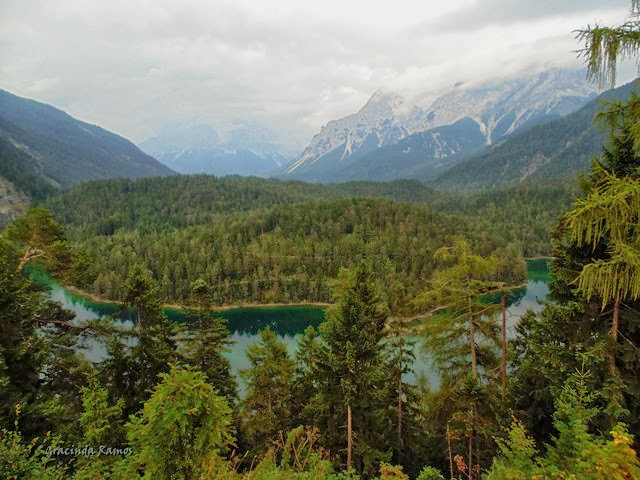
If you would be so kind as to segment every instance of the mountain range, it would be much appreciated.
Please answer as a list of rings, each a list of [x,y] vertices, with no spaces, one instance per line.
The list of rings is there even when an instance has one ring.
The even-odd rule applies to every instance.
[[[526,77],[489,84],[457,83],[450,91],[435,99],[428,107],[421,107],[392,92],[376,91],[358,113],[330,122],[324,126],[298,158],[275,173],[279,177],[318,182],[330,182],[367,179],[372,180],[389,180],[399,178],[414,178],[424,180],[434,177],[454,165],[519,132],[574,112],[597,95],[597,89],[585,80],[584,70],[554,69]]]
[[[210,125],[197,123],[187,123],[166,128],[157,136],[147,139],[139,145],[141,149],[175,171],[186,174],[201,173],[213,174],[218,176],[234,174],[245,175],[265,175],[290,162],[296,155],[277,141],[275,133],[262,125],[246,122],[236,122],[220,133]]]
[[[533,76],[484,86],[459,84],[426,107],[421,107],[392,92],[377,91],[360,111],[323,127],[302,154],[287,163],[292,157],[268,129],[245,122],[235,124],[223,132],[197,122],[175,126],[144,142],[141,147],[167,164],[163,164],[125,139],[100,127],[83,122],[54,107],[0,90],[0,210],[10,216],[22,210],[28,199],[43,199],[59,188],[92,179],[122,177],[130,178],[171,175],[175,172],[256,175],[264,176],[278,166],[274,176],[322,183],[371,180],[415,179],[437,190],[474,190],[508,186],[531,180],[559,179],[586,169],[605,143],[607,132],[594,126],[593,119],[603,100],[627,98],[638,81],[604,93],[596,98],[596,88],[584,81],[581,71],[552,70]]]

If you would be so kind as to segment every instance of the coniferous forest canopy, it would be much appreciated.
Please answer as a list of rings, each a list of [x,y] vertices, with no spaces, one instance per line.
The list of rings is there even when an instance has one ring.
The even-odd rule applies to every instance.
[[[126,275],[133,264],[142,263],[158,281],[161,301],[169,303],[194,303],[189,284],[201,277],[211,286],[211,300],[214,304],[325,301],[329,299],[328,281],[343,267],[352,267],[363,259],[370,263],[385,282],[393,313],[411,313],[410,299],[426,287],[425,281],[433,270],[433,252],[460,233],[470,238],[478,251],[486,255],[496,250],[503,262],[504,282],[521,283],[524,277],[518,257],[550,254],[549,230],[570,198],[571,188],[561,184],[527,186],[473,195],[441,194],[414,182],[397,181],[390,184],[364,183],[318,186],[253,178],[194,176],[150,179],[98,181],[80,185],[50,198],[45,204],[65,226],[70,243],[85,256],[86,264],[78,264],[73,283],[106,298],[123,300]]]
[[[376,480],[640,479],[640,180],[640,97],[603,105],[600,115],[609,126],[605,145],[587,173],[574,181],[530,182],[507,188],[466,194],[442,193],[414,181],[320,185],[253,178],[197,176],[93,181],[58,191],[36,185],[31,209],[4,228],[0,237],[0,478],[33,479]],[[241,395],[226,352],[232,342],[225,320],[208,314],[212,307],[231,304],[327,302],[324,322],[301,333],[293,353],[268,326],[246,350],[249,366],[240,373],[246,389]],[[604,83],[615,79],[616,58],[638,54],[639,24],[634,21],[615,28],[589,27],[578,32],[591,77]],[[110,316],[79,322],[28,275],[36,267],[63,283],[135,307],[135,322],[121,322]],[[550,256],[550,294],[538,312],[526,312],[507,339],[504,306],[513,288],[525,281],[524,257]],[[407,382],[416,356],[427,355],[439,382]],[[192,320],[172,324],[162,309],[164,303],[182,303]],[[102,358],[90,360],[85,352],[99,344]],[[29,174],[11,166],[14,177],[28,183]],[[640,15],[640,2],[632,0],[633,19]],[[488,303],[487,293],[502,300]],[[420,311],[419,321],[405,321]]]

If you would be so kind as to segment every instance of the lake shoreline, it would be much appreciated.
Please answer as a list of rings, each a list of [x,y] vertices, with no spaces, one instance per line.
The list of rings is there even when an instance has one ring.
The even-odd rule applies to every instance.
[[[327,302],[320,302],[304,301],[300,302],[241,303],[216,306],[208,309],[206,313],[219,313],[245,309],[249,310],[253,310],[285,308],[316,308],[324,310],[335,305]],[[81,289],[75,286],[66,284],[59,284],[63,289],[77,296],[101,305],[116,305],[122,307],[126,305],[123,301],[111,300]],[[406,316],[397,316],[389,315],[387,322],[390,324],[394,322],[398,322],[404,325],[413,322],[426,319],[435,313],[431,310],[429,311],[416,313]],[[198,311],[200,307],[186,305],[165,303],[160,305],[162,309],[181,313]],[[527,282],[504,288],[508,291],[525,287]],[[542,257],[534,260],[548,259],[550,257]]]

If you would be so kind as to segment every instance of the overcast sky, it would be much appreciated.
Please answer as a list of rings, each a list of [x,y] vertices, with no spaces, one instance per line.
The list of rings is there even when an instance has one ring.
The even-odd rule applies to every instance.
[[[630,0],[319,0],[63,0],[0,0],[0,88],[51,104],[83,120],[103,126],[138,143],[155,134],[168,125],[186,122],[211,124],[218,129],[237,121],[260,122],[279,132],[283,138],[301,147],[328,121],[356,112],[376,89],[383,87],[409,95],[420,93],[428,98],[444,92],[456,82],[512,76],[555,66],[581,66],[573,51],[580,47],[571,31],[596,22],[618,26],[627,16]],[[619,77],[620,82],[630,80],[635,71],[626,67]]]

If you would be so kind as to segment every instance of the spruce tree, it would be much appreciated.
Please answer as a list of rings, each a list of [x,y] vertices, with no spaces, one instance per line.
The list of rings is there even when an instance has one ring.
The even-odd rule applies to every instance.
[[[170,363],[178,360],[176,338],[178,327],[171,324],[164,313],[158,300],[156,286],[149,272],[136,265],[131,271],[127,283],[128,288],[125,297],[128,305],[135,308],[136,325],[133,330],[119,327],[111,328],[112,333],[106,338],[108,358],[100,364],[101,380],[108,387],[114,402],[121,397],[125,399],[125,415],[135,413],[149,396],[149,392],[159,381],[158,375],[169,370]]]
[[[352,466],[368,475],[374,474],[380,462],[389,461],[391,452],[385,444],[386,419],[389,378],[385,363],[384,332],[388,309],[372,271],[366,264],[361,263],[353,271],[343,270],[334,284],[332,294],[336,306],[327,311],[327,321],[320,326],[320,347],[316,353],[317,359],[313,373],[315,392],[307,409],[314,423],[319,426],[323,445],[333,452],[341,454],[341,463],[348,468]]]
[[[246,353],[251,364],[250,368],[241,372],[246,383],[247,393],[241,405],[242,417],[242,433],[252,449],[259,450],[265,449],[270,442],[274,440],[279,432],[284,432],[291,425],[294,364],[289,355],[285,344],[278,340],[277,335],[267,326],[261,333],[261,340],[249,346]]]
[[[226,326],[226,319],[213,317],[207,311],[210,288],[206,281],[200,278],[191,284],[192,295],[196,300],[197,304],[195,309],[188,311],[195,320],[189,326],[184,342],[184,358],[185,362],[201,370],[206,376],[207,382],[216,388],[220,394],[227,398],[232,406],[237,399],[236,384],[231,372],[231,366],[229,360],[224,356],[232,342],[229,338],[229,332]]]

